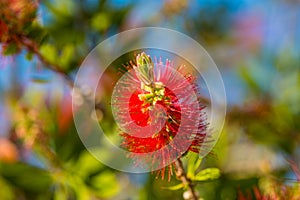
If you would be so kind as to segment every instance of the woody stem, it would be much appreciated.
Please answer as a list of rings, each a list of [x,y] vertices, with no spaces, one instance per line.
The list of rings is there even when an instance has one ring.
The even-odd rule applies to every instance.
[[[70,76],[69,77],[68,73],[61,69],[63,69],[64,68],[55,63],[49,62],[40,52],[38,48],[38,44],[37,44],[33,41],[23,36],[19,36],[21,37],[14,37],[15,40],[20,43],[30,52],[34,53],[41,62],[49,69],[64,77],[68,85],[72,88],[74,85],[74,83]]]
[[[194,185],[190,179],[188,178],[183,166],[183,164],[180,158],[179,158],[175,161],[175,165],[176,175],[178,179],[180,179],[184,186],[186,186],[187,190],[189,194],[188,197],[185,198],[185,200],[198,200],[198,195],[197,195],[195,190]]]

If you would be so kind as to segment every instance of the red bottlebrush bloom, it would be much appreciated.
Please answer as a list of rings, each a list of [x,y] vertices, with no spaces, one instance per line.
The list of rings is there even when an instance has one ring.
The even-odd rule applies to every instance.
[[[5,35],[8,31],[8,28],[6,24],[1,20],[0,21],[0,41],[5,41],[6,39],[5,40]]]
[[[116,93],[112,103],[116,119],[122,131],[121,135],[123,138],[122,147],[129,152],[129,156],[135,160],[137,164],[150,164],[152,168],[164,177],[167,168],[169,180],[172,173],[172,168],[174,161],[182,156],[189,151],[199,153],[203,144],[207,131],[207,125],[203,111],[204,107],[200,102],[200,98],[194,78],[191,74],[186,74],[184,71],[185,65],[175,69],[168,59],[164,65],[161,60],[153,63],[150,57],[143,53],[137,55],[136,66],[132,66],[134,70],[129,70],[118,82],[115,89]]]
[[[23,38],[29,36],[26,34],[28,31],[30,26],[36,17],[36,14],[38,5],[38,1],[34,0],[1,0],[0,3],[0,41],[3,45],[3,49],[6,50],[10,44],[14,44],[16,50],[20,50],[22,43]]]

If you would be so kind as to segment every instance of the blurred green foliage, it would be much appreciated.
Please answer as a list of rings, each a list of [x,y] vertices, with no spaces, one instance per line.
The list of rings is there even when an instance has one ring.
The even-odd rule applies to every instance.
[[[1,94],[1,102],[7,109],[9,114],[3,114],[10,122],[8,131],[2,130],[0,145],[0,200],[25,199],[76,199],[80,200],[91,199],[143,199],[147,200],[172,199],[183,199],[182,194],[184,187],[175,177],[170,181],[156,179],[154,174],[142,174],[136,175],[119,172],[104,165],[91,156],[80,141],[73,123],[70,90],[65,81],[58,86],[52,82],[59,82],[59,75],[64,74],[68,78],[72,77],[89,51],[104,39],[120,31],[139,26],[163,26],[184,32],[203,43],[218,65],[223,75],[228,94],[228,111],[225,125],[221,137],[212,152],[207,157],[200,159],[197,155],[189,154],[184,160],[188,178],[196,182],[196,189],[202,199],[300,199],[298,166],[299,162],[300,126],[300,69],[299,46],[299,22],[288,30],[295,30],[296,39],[286,45],[270,47],[266,44],[272,34],[282,36],[276,31],[266,37],[256,31],[272,25],[267,23],[261,28],[259,23],[266,21],[259,13],[261,9],[268,13],[270,4],[252,8],[255,14],[247,13],[247,6],[243,7],[233,1],[201,1],[200,5],[193,1],[162,1],[158,10],[155,3],[139,1],[123,1],[51,0],[39,1],[36,6],[29,7],[18,12],[13,9],[24,8],[24,3],[30,5],[34,1],[24,0],[14,0],[12,5],[0,3],[0,39],[3,47],[2,56],[12,56],[10,87]],[[109,106],[110,91],[108,86],[121,75],[116,72],[134,56],[125,55],[113,63],[111,69],[107,74],[109,78],[100,85],[107,88],[102,98],[103,103],[98,105],[98,119],[105,118],[100,123],[112,135],[116,136],[116,130]],[[23,71],[18,67],[24,64],[25,56],[31,65],[44,72],[50,69],[55,72],[45,79],[41,74],[25,83],[20,81]],[[271,5],[280,7],[284,5],[294,7],[299,15],[299,3],[292,1],[274,1]],[[234,91],[243,90],[235,104],[230,102],[236,98]],[[235,76],[226,77],[226,71]],[[18,56],[22,57],[22,61],[17,60]],[[247,35],[254,29],[253,35]],[[61,90],[57,92],[53,87]],[[33,16],[38,17],[32,21]]]

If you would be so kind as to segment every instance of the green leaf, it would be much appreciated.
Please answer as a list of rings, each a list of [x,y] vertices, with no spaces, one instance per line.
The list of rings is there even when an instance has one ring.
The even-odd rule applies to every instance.
[[[119,183],[118,182],[114,173],[110,171],[105,171],[92,178],[91,182],[98,196],[102,198],[108,198],[112,197],[118,193],[120,189]]]
[[[67,191],[66,189],[62,189],[59,187],[58,189],[57,187],[54,193],[54,200],[68,199],[69,196]]]
[[[220,170],[217,168],[209,168],[202,170],[193,177],[192,180],[197,181],[202,181],[213,180],[219,178],[221,173],[220,174]]]
[[[70,45],[65,45],[63,49],[62,48],[62,52],[59,59],[59,62],[62,67],[67,68],[71,60],[74,55],[75,49],[73,45],[69,44]]]
[[[53,45],[49,44],[45,44],[41,46],[40,51],[41,53],[49,62],[54,63],[56,62],[57,56],[57,51],[55,47]]]
[[[7,47],[6,45],[5,49],[4,47],[3,50],[4,48],[3,55],[10,55],[14,54],[18,52],[18,48],[17,44],[13,43],[9,43]]]
[[[0,174],[8,180],[13,184],[24,189],[29,191],[36,192],[47,190],[52,182],[51,178],[48,172],[39,168],[27,165],[23,163],[10,164],[6,164],[2,163],[0,166]]]
[[[86,184],[85,183],[81,178],[82,177],[75,176],[77,175],[73,175],[71,176],[73,177],[69,178],[69,182],[76,195],[76,199],[81,200],[90,200],[90,194]]]
[[[0,177],[0,189],[1,187],[0,193],[0,197],[1,199],[12,200],[16,199],[16,194],[15,196],[13,188],[9,185],[10,184],[6,182],[5,179],[4,179]]]
[[[195,175],[196,170],[200,167],[202,161],[202,157],[201,159],[198,154],[194,153],[190,153],[189,156],[187,168],[187,176],[192,179]]]
[[[180,184],[172,186],[166,187],[163,188],[166,189],[174,191],[177,190],[184,188],[184,184],[182,183],[181,183]]]
[[[72,169],[76,171],[81,177],[85,178],[91,174],[96,172],[102,169],[103,168],[103,164],[100,162],[87,151],[84,151],[84,152],[80,154],[80,156],[75,165],[72,165]]]
[[[34,21],[28,30],[27,37],[33,40],[38,44],[42,44],[42,43],[46,38],[48,34],[48,32],[42,27],[40,25],[37,21]]]
[[[33,57],[33,53],[31,52],[27,52],[26,57],[27,60],[31,61]]]
[[[47,76],[43,75],[43,76],[36,74],[32,74],[31,79],[33,82],[40,83],[48,83],[50,80],[51,79]]]
[[[95,15],[92,20],[91,23],[92,28],[96,29],[94,30],[102,31],[106,30],[109,26],[110,22],[108,15],[105,13],[100,13],[96,15]]]
[[[240,75],[242,78],[250,88],[252,91],[256,92],[260,92],[261,90],[259,85],[255,79],[251,73],[248,68],[244,67],[241,67],[239,70]]]

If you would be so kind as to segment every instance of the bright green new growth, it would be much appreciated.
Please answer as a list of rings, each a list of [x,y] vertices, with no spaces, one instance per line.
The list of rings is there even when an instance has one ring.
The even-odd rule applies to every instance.
[[[141,89],[149,93],[145,94],[140,94],[139,96],[140,100],[147,102],[145,103],[150,103],[151,105],[155,105],[157,101],[159,101],[163,99],[165,93],[165,89],[163,83],[154,81],[154,64],[151,59],[151,57],[144,52],[141,53],[136,56],[136,60],[137,66],[133,66],[137,76],[141,82]]]
[[[137,66],[134,66],[134,70],[135,70],[138,77],[143,84],[147,86],[153,86],[154,82],[154,64],[151,59],[149,55],[148,56],[145,52],[141,52],[143,53],[137,55],[136,60]]]

